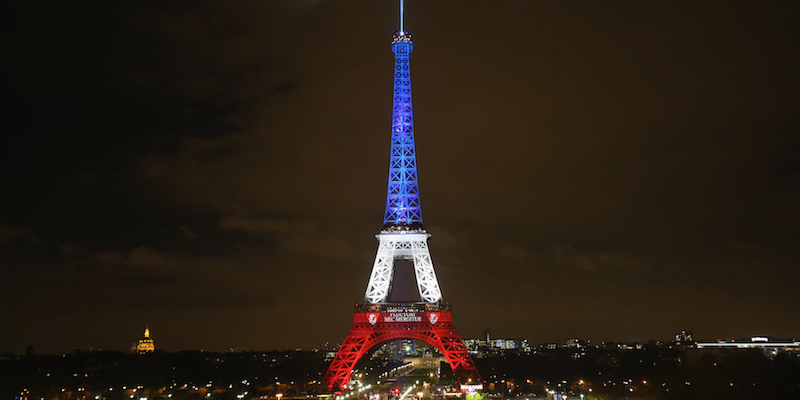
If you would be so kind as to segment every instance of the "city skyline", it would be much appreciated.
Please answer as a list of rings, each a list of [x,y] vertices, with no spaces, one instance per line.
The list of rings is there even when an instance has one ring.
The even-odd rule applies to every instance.
[[[623,350],[640,350],[645,346],[650,346],[686,349],[718,349],[722,348],[747,351],[754,348],[761,349],[780,349],[784,351],[800,347],[800,339],[759,336],[736,338],[705,338],[695,339],[691,331],[683,330],[679,332],[641,341],[597,341],[587,337],[570,337],[554,342],[532,342],[524,337],[494,337],[488,329],[476,337],[463,337],[463,342],[471,354],[479,354],[479,357],[497,355],[506,352],[522,352],[526,353],[563,348],[617,348]],[[129,349],[80,348],[76,347],[57,353],[41,353],[30,344],[23,352],[5,354],[26,355],[51,355],[86,352],[126,352],[141,354],[157,351],[166,352],[201,351],[206,352],[273,352],[277,351],[316,352],[326,353],[330,359],[342,343],[334,342],[326,342],[307,348],[205,348],[163,349],[157,347],[155,339],[150,336],[150,327],[146,325],[143,336],[133,341]],[[391,343],[408,342],[415,342],[420,346],[441,356],[440,351],[430,344],[418,339],[404,338],[390,340],[371,349],[369,353],[378,352],[388,347],[393,348]]]
[[[188,4],[16,5],[10,137],[2,170],[5,189],[0,209],[0,312],[9,327],[0,339],[0,352],[22,353],[29,344],[42,353],[60,353],[76,347],[126,350],[143,325],[151,326],[159,349],[308,348],[344,337],[351,322],[352,304],[362,301],[384,211],[391,115],[392,53],[387,46],[397,25],[396,1],[305,1],[228,3],[212,1]],[[599,341],[644,341],[689,328],[702,339],[800,335],[792,307],[799,299],[793,287],[800,275],[800,77],[797,73],[800,5],[787,1],[714,4],[616,2],[612,4],[509,1],[407,2],[405,26],[416,40],[412,70],[420,193],[443,298],[455,307],[455,321],[463,337],[476,337],[487,328],[502,337],[523,337],[537,344],[584,336]],[[399,270],[394,290],[413,294],[413,275]]]

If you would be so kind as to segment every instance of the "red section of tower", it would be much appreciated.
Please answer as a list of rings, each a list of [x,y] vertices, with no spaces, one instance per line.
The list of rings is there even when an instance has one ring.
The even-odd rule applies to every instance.
[[[324,378],[329,390],[347,389],[351,373],[358,360],[371,349],[388,341],[403,338],[421,340],[435,347],[442,353],[449,363],[457,380],[463,383],[478,383],[482,381],[476,368],[452,322],[452,313],[449,303],[385,303],[381,304],[357,304],[354,314],[354,323],[348,335],[330,366]]]

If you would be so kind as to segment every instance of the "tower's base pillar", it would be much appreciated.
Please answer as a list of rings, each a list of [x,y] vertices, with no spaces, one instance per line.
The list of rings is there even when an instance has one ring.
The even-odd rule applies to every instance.
[[[347,389],[352,371],[358,361],[371,349],[388,341],[402,338],[421,340],[437,348],[446,358],[453,370],[457,380],[462,383],[481,383],[481,378],[476,368],[452,322],[452,312],[449,303],[384,303],[380,304],[358,304],[354,313],[354,323],[349,333],[331,364],[324,378],[328,390]]]

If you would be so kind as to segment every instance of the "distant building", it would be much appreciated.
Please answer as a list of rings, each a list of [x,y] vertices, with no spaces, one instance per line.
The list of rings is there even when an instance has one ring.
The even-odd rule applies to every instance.
[[[149,326],[146,326],[144,333],[144,337],[138,341],[139,342],[133,345],[132,351],[141,354],[155,351],[154,340],[150,336]]]
[[[442,362],[446,363],[447,359],[442,356],[435,356],[431,353],[427,353],[423,355],[416,357],[403,357],[403,363],[405,364],[412,363],[414,368],[438,368]]]
[[[406,357],[413,357],[424,356],[429,354],[438,353],[438,351],[430,345],[424,342],[413,339],[404,338],[389,341],[378,347],[371,355],[371,359],[376,359],[401,361]]]
[[[699,341],[695,343],[695,348],[708,350],[712,349],[716,350],[729,349],[761,349],[765,355],[771,358],[782,352],[800,353],[800,341],[796,340],[783,340],[771,337],[763,337],[757,336],[746,339],[734,340],[723,340],[703,342]]]
[[[480,358],[481,357],[500,354],[508,352],[531,352],[531,348],[527,340],[528,339],[514,339],[492,338],[482,339],[468,338],[463,341],[468,352]]]
[[[685,346],[692,345],[694,342],[692,332],[687,330],[683,330],[676,334],[674,339],[672,342],[673,345],[681,346]]]
[[[568,338],[565,347],[568,348],[575,349],[586,348],[588,345],[590,341],[588,340],[583,340],[576,338],[570,338],[569,340]]]

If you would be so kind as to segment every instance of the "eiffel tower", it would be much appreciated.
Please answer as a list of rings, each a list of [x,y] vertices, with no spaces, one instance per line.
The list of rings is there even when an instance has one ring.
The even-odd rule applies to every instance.
[[[379,241],[377,253],[365,295],[365,302],[355,305],[353,326],[331,364],[324,378],[328,390],[347,389],[352,371],[356,364],[369,350],[389,341],[403,338],[421,340],[435,347],[446,357],[458,382],[477,384],[481,382],[480,376],[453,324],[451,305],[443,301],[428,245],[431,236],[423,227],[417,175],[410,75],[410,55],[413,49],[411,34],[403,29],[403,0],[400,0],[400,30],[394,34],[391,46],[395,56],[393,106],[389,175],[386,206],[382,231],[376,236]],[[412,260],[421,302],[389,302],[396,260]]]

